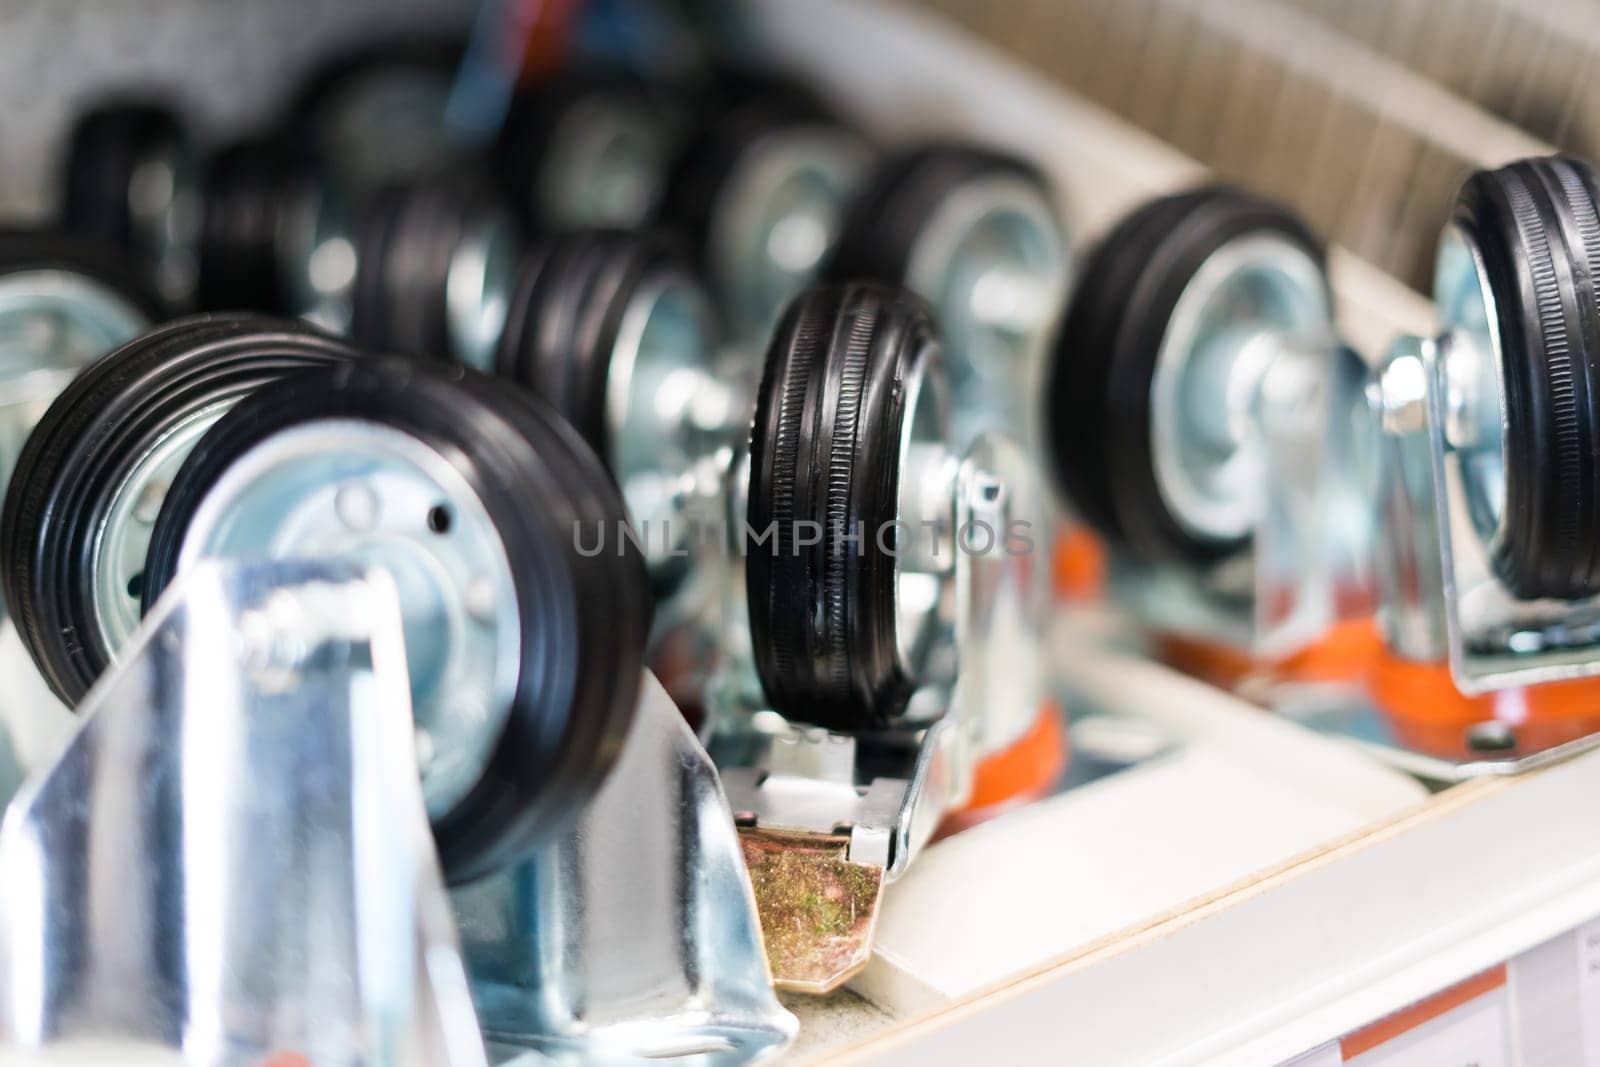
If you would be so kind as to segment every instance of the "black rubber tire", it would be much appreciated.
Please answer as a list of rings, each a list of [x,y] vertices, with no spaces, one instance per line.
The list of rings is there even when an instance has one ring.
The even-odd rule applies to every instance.
[[[571,819],[599,786],[622,747],[634,714],[650,617],[642,557],[625,541],[619,549],[586,556],[578,552],[573,530],[601,524],[613,532],[624,517],[623,505],[594,455],[571,428],[540,401],[466,368],[388,358],[339,367],[277,383],[242,402],[214,426],[180,471],[162,509],[148,559],[147,606],[173,577],[186,529],[208,491],[236,459],[258,443],[289,427],[327,419],[367,420],[411,434],[446,457],[478,495],[505,544],[521,616],[522,664],[513,707],[481,780],[432,826],[446,878],[456,884],[483,876],[521,858]]]
[[[359,230],[352,310],[352,336],[371,350],[442,360],[452,359],[447,288],[451,260],[475,226],[488,215],[503,212],[515,220],[500,187],[475,171],[459,171],[415,183],[387,188],[377,197]]]
[[[62,228],[114,247],[137,262],[149,250],[138,248],[130,201],[130,189],[137,166],[148,152],[163,143],[189,144],[192,140],[177,116],[167,107],[153,103],[124,103],[98,107],[81,116],[70,134],[63,175],[64,194],[61,210]]]
[[[1057,337],[1046,392],[1046,419],[1054,468],[1062,490],[1084,520],[1114,544],[1143,560],[1202,566],[1234,554],[1249,544],[1249,535],[1227,539],[1204,536],[1188,529],[1169,511],[1158,486],[1153,459],[1151,393],[1158,355],[1172,314],[1186,286],[1209,256],[1230,242],[1248,236],[1272,233],[1303,249],[1320,267],[1324,262],[1324,248],[1290,210],[1239,190],[1219,185],[1150,201],[1123,219],[1092,252]]]
[[[609,468],[612,461],[605,418],[606,393],[611,361],[627,308],[639,290],[675,275],[688,277],[688,270],[665,241],[649,233],[614,230],[577,231],[543,241],[524,262],[511,302],[496,359],[496,374],[526,386],[554,407],[583,437]]]
[[[1574,158],[1554,157],[1521,161],[1470,176],[1456,198],[1451,220],[1479,249],[1496,308],[1506,429],[1504,533],[1490,547],[1494,570],[1517,597],[1570,599],[1600,594],[1600,215],[1596,176],[1589,165]]]
[[[102,242],[50,230],[0,227],[0,275],[37,270],[59,270],[83,276],[99,284],[141,313],[152,323],[163,321],[170,313],[170,309],[145,278],[129,265],[119,250]]]
[[[847,213],[839,241],[824,271],[833,280],[871,279],[905,285],[911,258],[927,224],[947,199],[968,183],[996,178],[1015,178],[1037,187],[1047,203],[1055,202],[1048,181],[1038,169],[1019,157],[968,144],[927,144],[898,153],[880,165]]]
[[[684,117],[666,92],[621,72],[569,72],[518,96],[513,102],[496,148],[511,193],[536,231],[548,231],[564,228],[566,221],[547,217],[544,206],[552,150],[562,127],[577,109],[598,105],[632,109],[653,115],[653,119],[664,131],[682,131]],[[668,175],[662,172],[657,200],[639,220],[615,220],[604,225],[621,226],[651,223],[659,212]]]
[[[898,654],[894,555],[881,549],[878,532],[897,519],[901,425],[906,417],[906,383],[919,360],[938,359],[932,322],[923,302],[905,290],[869,283],[814,287],[798,297],[782,319],[769,349],[752,428],[746,540],[746,580],[754,660],[771,707],[790,719],[840,731],[869,731],[891,725],[914,688]],[[818,522],[824,535],[816,546],[799,545],[797,522]],[[858,546],[833,535],[833,531],[864,534]],[[942,373],[936,364],[923,369],[928,376]]]
[[[271,380],[315,367],[360,357],[349,345],[297,322],[234,314],[191,316],[144,334],[91,365],[55,400],[28,439],[13,474],[0,515],[0,585],[24,642],[52,692],[74,707],[110,662],[96,619],[91,574],[94,546],[114,493],[134,465],[174,424],[200,409],[243,396]]]
[[[293,314],[279,237],[310,182],[316,181],[312,161],[296,142],[278,136],[240,140],[216,152],[208,166],[200,245],[200,276],[198,295],[201,307],[210,310],[249,310],[278,315]]]

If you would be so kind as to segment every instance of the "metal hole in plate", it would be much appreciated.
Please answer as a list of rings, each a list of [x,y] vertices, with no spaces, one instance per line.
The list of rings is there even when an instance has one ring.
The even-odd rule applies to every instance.
[[[568,228],[595,227],[633,228],[646,223],[659,203],[672,150],[672,133],[652,111],[627,100],[603,97],[577,103],[555,128],[544,154],[547,161],[544,173],[535,178],[541,186],[534,191],[545,219],[553,226]]]
[[[1311,256],[1297,244],[1274,234],[1254,234],[1231,241],[1210,255],[1185,286],[1170,318],[1159,349],[1151,392],[1151,431],[1155,478],[1164,503],[1183,527],[1200,536],[1226,541],[1249,534],[1262,514],[1264,474],[1251,429],[1252,410],[1263,373],[1285,346],[1331,346],[1331,315],[1323,273]]]
[[[1513,750],[1518,746],[1513,728],[1502,722],[1496,721],[1484,721],[1469,727],[1466,734],[1466,743],[1469,750],[1480,753],[1501,753]]]
[[[1029,415],[1040,379],[1043,339],[1065,287],[1068,268],[1067,240],[1050,204],[1035,184],[1010,175],[976,180],[950,193],[934,212],[914,244],[907,271],[907,285],[930,302],[940,322],[949,371],[957,445],[988,424],[1004,427],[1017,441],[1027,440]]]
[[[769,134],[746,150],[728,183],[710,235],[714,279],[729,305],[729,314],[745,335],[763,337],[787,305],[815,275],[837,239],[846,204],[860,184],[868,164],[867,150],[853,135],[836,128],[820,125],[789,127]]]
[[[482,503],[456,468],[439,452],[399,430],[372,423],[337,419],[304,424],[262,441],[232,465],[205,496],[186,531],[179,562],[180,571],[205,558],[264,559],[342,559],[380,569],[392,579],[399,594],[423,789],[430,816],[443,815],[477,782],[502,731],[519,678],[522,634],[507,550]],[[341,508],[339,496],[357,486],[371,497],[371,508]],[[447,500],[450,537],[437,536],[432,513]]]
[[[1506,416],[1502,381],[1502,353],[1494,293],[1488,281],[1480,249],[1459,227],[1452,225],[1445,228],[1437,255],[1434,288],[1435,305],[1444,339],[1439,350],[1446,386],[1445,438],[1460,460],[1463,494],[1473,528],[1492,555],[1504,534],[1506,479]]]
[[[625,310],[607,370],[605,409],[611,466],[652,568],[668,565],[668,553],[681,552],[691,533],[681,509],[694,463],[736,439],[748,420],[749,402],[741,382],[716,374],[713,314],[700,288],[688,276],[672,273],[636,292]]]
[[[492,372],[495,353],[508,313],[510,297],[524,244],[513,219],[505,210],[495,210],[476,222],[452,257],[447,280],[448,331],[453,357],[459,362],[486,373]]]
[[[174,477],[202,435],[240,398],[234,394],[196,411],[167,428],[148,451],[137,458],[111,493],[104,516],[95,533],[90,555],[90,586],[94,600],[94,612],[102,646],[113,662],[141,622],[141,594],[134,594],[135,577],[142,574],[156,520]]]

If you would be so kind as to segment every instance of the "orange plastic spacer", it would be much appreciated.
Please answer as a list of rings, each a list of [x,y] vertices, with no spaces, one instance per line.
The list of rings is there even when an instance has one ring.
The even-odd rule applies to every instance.
[[[1283,681],[1308,683],[1358,681],[1369,674],[1385,649],[1375,621],[1368,619],[1349,619],[1338,622],[1317,642],[1279,660],[1260,660],[1232,646],[1184,635],[1165,633],[1156,636],[1158,654],[1163,662],[1182,672],[1227,689],[1236,689],[1249,678],[1266,677]]]
[[[1541,751],[1600,730],[1600,678],[1559,681],[1474,695],[1463,694],[1456,686],[1446,663],[1408,661],[1385,650],[1376,662],[1369,684],[1373,699],[1392,724],[1401,741],[1412,748],[1450,759],[1482,758],[1493,754],[1473,750],[1467,742],[1467,730],[1476,723],[1498,721],[1515,728],[1519,752]]]
[[[981,760],[976,768],[972,795],[965,807],[947,816],[937,835],[944,836],[965,829],[1020,804],[1047,795],[1060,779],[1067,763],[1068,743],[1061,710],[1054,702],[1047,702],[1027,733],[1011,746]]]
[[[1107,582],[1108,556],[1104,542],[1087,527],[1080,524],[1068,524],[1057,535],[1052,544],[1051,567],[1052,586],[1058,598],[1071,602],[1093,602],[1102,598]]]

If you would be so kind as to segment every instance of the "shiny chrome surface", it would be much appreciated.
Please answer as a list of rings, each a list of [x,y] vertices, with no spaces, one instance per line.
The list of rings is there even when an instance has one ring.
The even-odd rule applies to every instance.
[[[950,414],[941,353],[937,345],[930,345],[915,361],[904,385],[905,403],[900,435],[895,529],[890,531],[864,530],[860,532],[878,543],[863,545],[859,552],[894,542],[894,595],[896,611],[896,645],[902,670],[912,677],[921,677],[934,644],[949,640],[951,579],[957,567],[955,556],[958,530],[951,520],[950,505],[959,459],[951,453],[948,443]]]
[[[1249,534],[1264,512],[1262,456],[1251,429],[1253,407],[1265,369],[1285,346],[1328,349],[1331,317],[1322,271],[1304,250],[1276,236],[1259,235],[1233,240],[1211,255],[1195,273],[1178,300],[1161,343],[1152,389],[1152,443],[1157,484],[1173,516],[1196,535],[1224,539]]]
[[[237,460],[207,493],[185,533],[179,563],[182,572],[209,558],[349,560],[385,571],[399,591],[415,729],[416,759],[430,816],[444,814],[475,784],[503,728],[520,672],[522,633],[506,548],[479,498],[447,458],[401,431],[356,420],[327,420],[302,425],[269,437]]]
[[[711,274],[736,335],[761,347],[784,308],[816,274],[837,238],[848,200],[864,179],[869,160],[867,148],[853,135],[839,128],[819,125],[788,127],[773,132],[748,149],[729,179],[709,234]]]
[[[953,396],[953,443],[960,449],[985,428],[998,429],[1030,445],[1042,440],[1037,428],[1037,397],[1043,385],[1043,353],[1049,329],[1066,290],[1070,263],[1067,238],[1055,211],[1035,184],[1007,175],[970,182],[944,199],[927,223],[910,255],[906,280],[909,287],[929,301],[940,324]]]
[[[988,430],[973,441],[959,467],[955,491],[959,553],[954,571],[955,611],[954,651],[956,671],[949,698],[953,715],[966,725],[974,760],[1007,749],[1034,726],[1046,700],[1050,677],[1041,635],[1048,631],[1056,611],[1047,563],[1050,551],[1050,495],[1033,456],[1004,434]]]
[[[1445,438],[1460,463],[1466,510],[1491,557],[1504,531],[1506,414],[1504,408],[1501,346],[1493,290],[1486,275],[1481,253],[1457,226],[1444,230],[1437,256],[1434,298],[1441,331],[1449,338],[1441,364],[1448,390]]]
[[[750,370],[736,366],[719,350],[714,314],[699,286],[689,276],[673,274],[638,290],[625,308],[607,372],[605,414],[611,469],[621,489],[653,576],[661,580],[686,567],[696,529],[695,498],[704,493],[708,459],[747,433],[754,386]]]
[[[79,726],[78,718],[60,702],[40,675],[16,629],[14,620],[0,618],[0,677],[7,681],[0,689],[0,748],[5,752],[0,761],[0,777],[0,815],[29,772],[55,761]]]
[[[447,276],[446,293],[448,327],[453,359],[486,373],[493,371],[495,352],[505,323],[523,243],[514,220],[508,212],[497,210],[478,220],[452,256]]]
[[[1374,558],[1378,618],[1387,646],[1402,656],[1421,662],[1441,662],[1449,655],[1440,533],[1427,422],[1427,377],[1433,360],[1431,339],[1398,338],[1367,386],[1366,395],[1380,434],[1380,450]]]
[[[288,213],[286,222],[277,236],[279,268],[284,277],[290,312],[334,333],[348,333],[352,317],[353,288],[357,269],[356,237],[350,210],[336,188],[304,178]]]
[[[0,1042],[18,1048],[119,1064],[140,1061],[256,1065],[289,1053],[318,1064],[478,1065],[485,1062],[417,784],[399,612],[393,586],[382,576],[335,565],[201,565],[172,587],[136,637],[123,663],[104,677],[82,705],[80,726],[60,758],[31,777],[5,815],[0,842]]]
[[[1345,738],[1367,751],[1372,757],[1425,781],[1452,784],[1480,778],[1511,777],[1536,771],[1600,747],[1600,733],[1595,733],[1543,749],[1518,750],[1514,745],[1515,727],[1496,718],[1467,725],[1462,734],[1469,738],[1488,729],[1514,740],[1512,748],[1498,758],[1487,753],[1477,758],[1453,759],[1408,747],[1391,714],[1349,693],[1340,700],[1311,700],[1275,708],[1287,717],[1318,732]]]
[[[1335,343],[1309,348],[1285,348],[1275,357],[1262,378],[1253,415],[1253,431],[1259,444],[1264,507],[1253,536],[1253,650],[1269,659],[1283,656],[1316,642],[1340,618],[1367,617],[1374,602],[1373,553],[1380,449],[1365,391],[1371,370],[1355,351]]]
[[[455,892],[454,898],[483,1029],[497,1055],[529,1048],[586,1062],[668,1061],[709,1064],[748,1062],[778,1053],[793,1039],[798,1025],[773,994],[752,894],[729,807],[709,759],[658,682],[647,674],[635,720],[615,769],[576,826],[519,867]]]

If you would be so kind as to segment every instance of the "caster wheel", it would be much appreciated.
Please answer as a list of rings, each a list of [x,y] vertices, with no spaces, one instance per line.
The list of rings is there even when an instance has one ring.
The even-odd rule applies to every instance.
[[[157,105],[131,104],[101,107],[84,115],[71,132],[65,166],[62,220],[64,228],[122,250],[168,302],[181,307],[192,302],[197,278],[197,243],[201,203],[201,165],[199,149],[173,112]]]
[[[518,219],[493,184],[477,175],[458,173],[411,185],[391,187],[378,197],[361,227],[356,256],[352,335],[373,350],[456,361],[483,371],[491,369],[504,323],[515,274],[525,243]]]
[[[710,302],[692,276],[662,240],[646,234],[597,229],[553,238],[536,248],[518,279],[496,361],[496,374],[523,384],[547,401],[576,428],[611,471],[643,536],[655,594],[665,597],[687,573],[689,529],[681,514],[681,485],[696,461],[737,438],[748,417],[748,392],[719,378],[714,361],[717,347]]]
[[[76,705],[136,627],[146,579],[143,559],[165,491],[187,452],[226,408],[266,382],[314,367],[359,358],[351,347],[301,324],[247,315],[205,315],[179,320],[141,336],[92,364],[57,397],[28,439],[17,464],[0,518],[0,585],[26,645],[50,688],[69,706]]]
[[[663,212],[664,221],[680,230],[696,251],[700,273],[710,282],[737,333],[764,338],[785,307],[817,274],[839,234],[847,203],[866,174],[871,152],[860,137],[837,123],[812,96],[791,86],[758,83],[732,86],[726,91],[731,102],[717,109],[685,145],[668,185]]]
[[[1448,427],[1452,447],[1462,454],[1465,495],[1470,513],[1497,575],[1517,597],[1572,599],[1600,594],[1600,315],[1600,215],[1596,176],[1589,165],[1573,158],[1552,157],[1518,162],[1470,177],[1459,193],[1441,246],[1436,281],[1437,306],[1450,342],[1446,357],[1453,362],[1472,359],[1480,401],[1464,428]]]
[[[943,599],[943,575],[920,565],[917,554],[897,549],[897,537],[922,534],[918,498],[924,457],[943,454],[946,413],[938,351],[929,315],[919,299],[904,291],[870,283],[808,289],[785,315],[769,349],[752,428],[747,512],[746,581],[755,662],[767,699],[785,717],[844,732],[888,727],[904,708],[915,684],[917,650]]]
[[[1056,341],[1046,396],[1051,451],[1062,488],[1081,516],[1111,542],[1147,561],[1205,565],[1236,553],[1248,544],[1264,505],[1257,462],[1249,438],[1250,375],[1259,374],[1273,347],[1284,342],[1326,344],[1332,316],[1321,247],[1298,219],[1286,210],[1237,190],[1215,187],[1155,200],[1125,218],[1091,255]]]
[[[667,173],[683,133],[683,117],[654,90],[623,76],[573,75],[538,88],[515,102],[502,134],[500,153],[516,196],[525,201],[527,213],[539,230],[550,231],[596,227],[637,228],[651,221],[660,209]]]
[[[304,318],[340,333],[349,327],[351,290],[355,272],[354,244],[347,209],[306,152],[287,139],[271,137],[240,141],[216,153],[209,168],[200,246],[200,305],[211,310],[247,310]]]
[[[464,48],[460,40],[403,39],[348,53],[318,68],[303,83],[283,123],[302,137],[315,157],[321,161],[343,195],[359,203],[390,184],[409,182],[443,171],[451,161],[445,118],[453,82]]]
[[[1067,264],[1066,238],[1054,207],[1054,195],[1044,175],[1019,158],[967,145],[930,145],[902,153],[881,166],[851,208],[826,273],[835,280],[870,279],[906,286],[928,301],[940,326],[956,412],[997,412],[1020,424],[1026,397],[1033,396],[1037,347],[1064,286]]]
[[[513,863],[567,821],[597,788],[624,742],[636,702],[649,614],[642,560],[631,550],[584,556],[575,548],[574,527],[617,523],[623,508],[597,460],[573,430],[541,402],[464,368],[384,358],[285,380],[254,394],[217,423],[178,475],[159,520],[148,558],[147,608],[173,576],[203,558],[351,557],[384,567],[395,582],[401,604],[424,794],[447,879],[456,884]]]
[[[0,448],[0,497],[29,435],[53,399],[81,369],[166,315],[162,300],[108,246],[47,231],[0,230]],[[5,599],[0,595],[0,618],[6,617]]]

